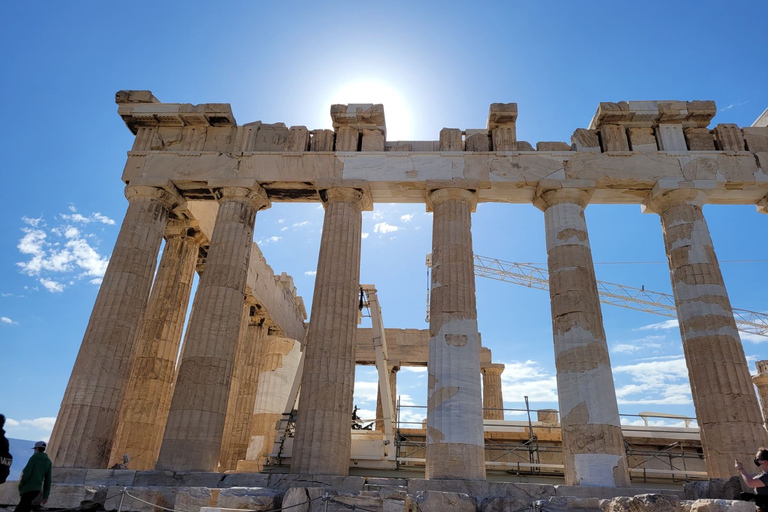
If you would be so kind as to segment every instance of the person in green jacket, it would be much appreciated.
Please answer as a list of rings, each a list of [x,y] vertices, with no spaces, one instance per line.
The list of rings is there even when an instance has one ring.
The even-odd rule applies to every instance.
[[[42,488],[43,496],[42,504],[45,505],[49,496],[51,487],[51,476],[52,464],[49,458],[45,452],[47,445],[42,441],[37,441],[34,446],[35,451],[29,460],[22,472],[19,484],[20,501],[14,512],[30,512],[31,508],[32,502],[40,493]]]

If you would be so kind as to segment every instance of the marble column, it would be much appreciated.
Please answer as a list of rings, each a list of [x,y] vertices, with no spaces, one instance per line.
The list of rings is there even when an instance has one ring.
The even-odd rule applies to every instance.
[[[130,468],[134,470],[154,470],[169,409],[179,349],[200,247],[205,240],[201,232],[188,221],[170,220],[165,232],[166,242],[137,341],[136,353],[121,405],[117,430],[110,457],[109,466],[122,462],[123,453],[130,456]]]
[[[218,467],[227,404],[243,310],[243,306],[256,212],[268,206],[269,202],[264,191],[255,184],[255,188],[235,187],[224,187],[218,190],[219,206],[206,260],[205,270],[200,279],[188,328],[187,338],[180,363],[169,414],[157,464],[158,469],[189,471],[216,471]]]
[[[116,427],[121,396],[130,371],[130,366],[143,313],[147,303],[160,245],[170,210],[180,203],[181,199],[176,195],[160,188],[140,186],[129,187],[125,190],[129,205],[92,312],[58,415],[50,440],[49,453],[57,467],[100,468],[107,467]]]
[[[245,305],[246,310],[234,367],[226,416],[220,461],[220,470],[236,470],[237,462],[245,459],[249,443],[251,424],[259,379],[258,362],[267,332],[266,318],[263,311],[252,296],[248,296]]]
[[[660,215],[677,314],[708,474],[709,478],[730,478],[733,474],[733,459],[751,460],[757,447],[768,445],[761,413],[719,265],[702,208],[707,199],[703,192],[693,189],[664,190],[657,186],[646,202],[646,211],[652,211]]]
[[[486,364],[481,367],[483,386],[483,415],[484,419],[493,420],[504,420],[502,385],[501,376],[505,368],[504,364]]]
[[[482,418],[482,398],[480,386],[479,339],[476,308],[471,225],[471,215],[476,205],[476,193],[462,189],[439,189],[429,193],[428,202],[433,212],[432,267],[430,313],[430,332],[428,370],[427,447],[425,478],[430,479],[450,479],[485,480],[484,439]]]
[[[393,424],[396,420],[396,407],[397,401],[396,384],[397,374],[399,370],[399,366],[389,366],[389,375],[390,395],[392,399],[393,407],[392,405],[393,416],[392,418]],[[378,431],[384,431],[384,423],[383,419],[384,415],[380,389],[377,394],[376,416],[375,429]]]
[[[753,382],[757,389],[759,399],[763,415],[763,421],[765,426],[768,427],[768,361],[764,360],[756,361],[756,365],[757,375],[752,377]]]
[[[355,365],[355,336],[358,314],[362,213],[366,196],[359,190],[348,188],[333,188],[324,193],[325,213],[310,322],[307,338],[304,368],[301,383],[301,404],[299,408],[291,464],[291,473],[322,475],[347,475],[350,461],[351,435]]]
[[[591,195],[589,191],[572,188],[539,191],[533,203],[545,213],[546,239],[559,407],[562,425],[563,452],[566,485],[629,487],[629,476],[612,373],[584,212]]]
[[[265,340],[258,364],[259,381],[252,413],[250,437],[245,461],[240,460],[237,464],[237,471],[252,472],[260,472],[273,447],[277,433],[275,426],[283,417],[283,413],[287,407],[292,386],[296,378],[300,378],[297,374],[301,357],[301,343],[281,336],[268,334]]]

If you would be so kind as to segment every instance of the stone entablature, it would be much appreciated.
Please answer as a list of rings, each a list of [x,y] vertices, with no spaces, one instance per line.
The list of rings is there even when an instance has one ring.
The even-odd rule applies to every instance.
[[[476,189],[478,202],[532,202],[537,186],[595,188],[590,203],[641,204],[656,183],[705,190],[712,204],[756,204],[768,194],[768,127],[721,124],[710,130],[707,125],[716,112],[713,101],[601,103],[589,129],[576,129],[569,144],[562,142],[537,142],[538,152],[528,143],[515,140],[516,104],[492,104],[486,130],[443,129],[439,141],[382,141],[381,147],[365,141],[386,133],[381,105],[334,105],[331,113],[337,132],[257,122],[237,126],[228,104],[199,105],[127,102],[152,96],[146,91],[123,91],[117,95],[120,114],[137,137],[122,176],[125,182],[150,179],[169,179],[188,201],[213,198],[216,187],[258,181],[272,201],[321,201],[319,191],[334,186],[359,187],[360,180],[367,185],[373,202],[425,202],[427,191],[446,186]]]

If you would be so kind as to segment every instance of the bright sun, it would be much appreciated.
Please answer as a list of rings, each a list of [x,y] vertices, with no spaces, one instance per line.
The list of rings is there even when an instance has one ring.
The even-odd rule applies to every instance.
[[[388,141],[412,140],[411,122],[409,110],[401,95],[392,87],[383,81],[371,79],[364,79],[344,84],[331,95],[331,103],[336,104],[369,103],[380,103],[384,105]]]

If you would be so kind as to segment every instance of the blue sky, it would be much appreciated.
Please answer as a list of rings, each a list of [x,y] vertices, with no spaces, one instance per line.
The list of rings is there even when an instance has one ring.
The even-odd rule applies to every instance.
[[[757,1],[709,2],[487,2],[477,6],[464,2],[136,2],[119,6],[104,2],[28,2],[0,4],[4,53],[0,86],[7,110],[0,138],[6,194],[0,204],[0,363],[3,367],[0,409],[8,418],[8,436],[29,439],[48,437],[126,207],[120,175],[133,138],[116,113],[113,94],[120,89],[150,89],[161,101],[187,103],[228,102],[240,124],[257,120],[329,129],[331,103],[384,102],[390,140],[437,140],[441,127],[484,128],[490,102],[518,102],[518,140],[568,142],[574,129],[587,126],[600,101],[645,100],[716,100],[719,110],[714,122],[749,126],[768,105],[768,69],[765,65],[767,3]],[[490,280],[477,279],[478,317],[484,343],[507,368],[504,377],[506,407],[520,407],[525,394],[535,409],[557,407],[548,293]],[[694,415],[678,331],[665,318],[604,306],[603,312],[622,414],[648,411]],[[377,285],[387,327],[424,328],[426,283],[424,257],[430,249],[431,218],[421,205],[379,205],[365,216],[361,281]],[[586,211],[598,279],[669,293],[670,287],[658,216],[641,214],[638,206],[590,206]],[[733,305],[766,312],[768,216],[756,214],[754,206],[706,206],[705,211]],[[258,215],[255,236],[273,269],[290,273],[310,309],[323,210],[316,205],[278,204]],[[481,204],[472,220],[475,253],[511,261],[546,263],[543,214],[531,205]],[[404,403],[425,404],[426,373],[401,371],[398,389]],[[375,409],[374,371],[359,368],[355,402],[366,412]],[[743,346],[750,361],[768,358],[768,343],[745,337]]]

